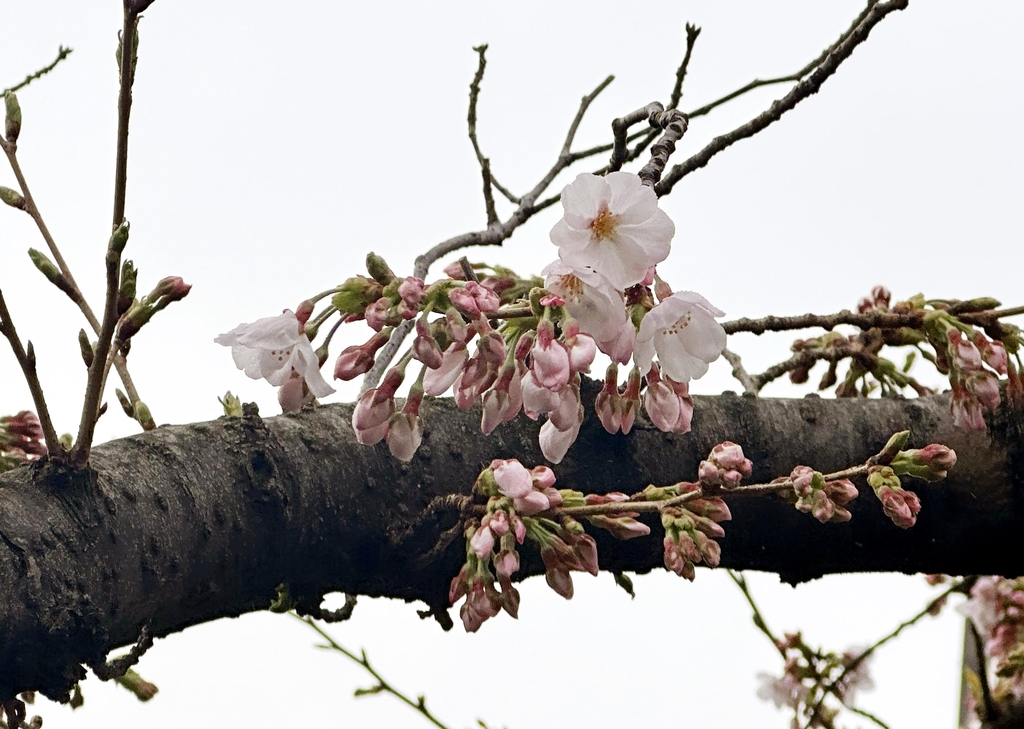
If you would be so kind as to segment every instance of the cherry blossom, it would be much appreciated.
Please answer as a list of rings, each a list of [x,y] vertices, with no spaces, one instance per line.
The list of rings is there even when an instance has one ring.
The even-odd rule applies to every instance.
[[[565,215],[553,228],[550,235],[552,242],[559,247],[559,256],[564,263],[581,268],[590,267],[607,278],[616,289],[622,290],[645,279],[651,266],[663,261],[668,255],[675,228],[668,216],[658,208],[657,196],[651,188],[643,185],[636,174],[624,172],[613,172],[604,177],[582,173],[562,191],[561,200]]]
[[[249,324],[242,324],[228,332],[220,335],[214,341],[219,344],[232,347],[232,355],[236,366],[252,379],[264,378],[274,386],[284,386],[291,379],[293,371],[302,377],[310,393],[316,397],[324,397],[336,391],[324,379],[320,372],[320,364],[303,329],[303,325],[291,310],[285,310],[280,316],[263,318]]]
[[[709,364],[717,359],[726,346],[726,330],[714,319],[725,314],[712,305],[701,295],[691,292],[677,292],[663,301],[645,315],[635,342],[634,361],[645,375],[651,370],[653,359],[657,355],[664,376],[681,384],[705,375]]]
[[[593,337],[599,349],[619,363],[626,363],[632,354],[635,331],[627,313],[622,296],[607,279],[589,266],[579,267],[571,266],[560,260],[547,265],[542,272],[545,277],[545,288],[561,298],[568,314],[576,320],[580,331]]]

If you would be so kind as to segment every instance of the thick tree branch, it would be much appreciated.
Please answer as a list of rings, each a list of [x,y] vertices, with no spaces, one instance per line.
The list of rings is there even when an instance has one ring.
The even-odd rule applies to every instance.
[[[457,499],[438,498],[469,492],[479,470],[494,457],[516,457],[528,464],[544,463],[537,444],[537,423],[518,419],[485,438],[479,431],[479,412],[461,413],[448,400],[424,403],[427,428],[421,448],[410,465],[392,459],[384,446],[358,446],[350,429],[351,406],[337,405],[264,421],[254,416],[163,428],[94,448],[90,473],[68,471],[52,460],[0,475],[0,582],[6,589],[0,608],[0,698],[33,688],[59,699],[81,678],[81,664],[98,664],[110,649],[135,642],[144,625],[155,638],[204,621],[266,608],[283,582],[297,600],[316,605],[328,591],[423,600],[435,611],[446,608],[448,585],[464,558]],[[872,571],[1021,574],[1024,570],[1024,553],[1003,548],[1024,529],[1022,414],[998,411],[987,434],[954,431],[945,396],[912,400],[766,400],[726,396],[697,398],[692,434],[671,436],[640,420],[628,437],[608,435],[593,417],[584,423],[579,440],[556,470],[560,485],[588,491],[631,490],[691,478],[714,444],[726,439],[741,443],[756,465],[750,482],[768,481],[802,463],[827,472],[861,462],[878,450],[895,430],[910,428],[914,446],[940,441],[956,449],[960,460],[947,481],[914,486],[925,505],[916,527],[906,531],[893,527],[866,486],[851,506],[851,523],[822,525],[772,495],[735,500],[723,547],[722,566],[773,571],[794,584],[831,572]],[[661,540],[655,524],[653,536],[619,543],[597,532],[603,570],[644,572],[662,567]],[[537,554],[523,550],[523,576],[543,571]]]

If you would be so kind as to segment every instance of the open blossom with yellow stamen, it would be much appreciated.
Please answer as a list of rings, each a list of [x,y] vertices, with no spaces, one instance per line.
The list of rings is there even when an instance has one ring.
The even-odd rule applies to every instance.
[[[552,242],[559,247],[559,256],[564,263],[579,268],[589,267],[606,278],[614,288],[621,291],[644,280],[649,269],[667,258],[675,230],[674,225],[667,215],[659,209],[657,196],[651,188],[643,185],[636,174],[624,172],[614,172],[602,177],[587,173],[581,174],[561,192],[564,217],[553,228],[550,235]]]

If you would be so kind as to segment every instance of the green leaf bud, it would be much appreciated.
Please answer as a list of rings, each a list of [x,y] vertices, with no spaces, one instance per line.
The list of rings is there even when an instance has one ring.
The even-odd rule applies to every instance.
[[[26,206],[26,202],[23,196],[18,192],[10,188],[0,186],[0,200],[7,205],[17,209],[24,210]]]
[[[36,268],[52,283],[57,284],[63,277],[56,265],[43,253],[35,249],[29,248],[28,254]]]
[[[382,285],[386,285],[395,279],[395,275],[383,258],[375,253],[369,252],[366,258],[366,266],[370,276]]]
[[[108,249],[113,252],[120,254],[124,249],[128,241],[130,225],[128,220],[124,220],[120,225],[115,228],[110,238]]]
[[[94,350],[87,334],[84,329],[80,329],[78,340],[82,357],[86,367],[88,368],[92,365],[94,357]]]
[[[135,418],[146,431],[154,430],[156,426],[148,406],[140,400],[135,406]]]
[[[8,91],[5,95],[5,132],[6,140],[11,143],[16,142],[20,133],[22,122],[22,114],[20,105],[14,92]]]

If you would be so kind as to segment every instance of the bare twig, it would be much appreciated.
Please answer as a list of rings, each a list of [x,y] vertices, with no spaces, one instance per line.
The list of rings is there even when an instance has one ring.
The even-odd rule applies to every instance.
[[[64,60],[72,53],[73,49],[60,46],[55,60],[45,67],[28,76],[21,82],[13,86],[0,91],[0,97],[9,92],[15,92],[25,87],[34,81],[53,70],[56,66]]]
[[[739,356],[728,349],[722,351],[723,356],[732,368],[732,374],[741,384],[744,388],[745,393],[756,396],[760,388],[757,384],[746,371]]]
[[[25,203],[24,211],[33,219],[67,285],[61,288],[80,309],[95,334],[100,334],[100,323],[82,293],[48,228],[35,200],[28,186],[27,181],[18,161],[16,145],[0,138],[0,146],[4,151],[17,180]],[[124,385],[130,401],[134,404],[140,400],[123,355],[116,354],[113,363]]]
[[[954,592],[963,592],[965,582],[973,578],[966,578],[956,582],[949,588],[932,600],[920,611],[912,617],[902,622],[893,630],[875,642],[846,665],[836,678],[822,686],[822,693],[812,708],[806,725],[807,729],[816,725],[824,700],[829,693],[841,699],[837,690],[847,676],[856,669],[879,648],[897,637],[906,628],[912,626],[928,615],[933,615],[935,610]]]
[[[683,82],[685,78],[695,42],[701,32],[701,28],[691,24],[687,23],[685,27],[686,35],[686,49],[684,57],[676,73],[676,81],[667,106],[668,109],[677,109],[681,99]]]
[[[96,346],[95,358],[89,371],[79,430],[73,452],[74,463],[84,466],[89,456],[100,402],[115,328],[118,320],[117,302],[119,285],[121,249],[111,244],[106,252],[106,290],[104,312]],[[114,199],[112,230],[116,231],[126,222],[124,217],[127,179],[128,136],[136,58],[138,15],[152,0],[125,0],[124,21],[121,36],[120,79],[116,149]]]
[[[486,60],[485,55],[488,45],[484,44],[473,48],[478,55],[478,67],[470,86],[469,106],[467,118],[469,137],[479,164],[485,175],[485,196],[490,197],[490,186],[494,187],[513,204],[518,204],[521,200],[495,180],[489,169],[489,160],[485,158],[479,146],[476,127],[477,117],[477,104],[480,91],[480,87],[486,66]],[[493,205],[493,200],[488,207],[488,225],[491,225],[491,209]]]
[[[909,0],[889,0],[888,2],[870,3],[866,11],[861,14],[837,43],[831,47],[821,62],[783,98],[773,103],[771,107],[747,123],[728,133],[716,138],[701,151],[684,162],[674,166],[655,188],[659,195],[668,194],[677,182],[691,172],[706,165],[712,157],[740,140],[751,137],[779,119],[801,101],[816,93],[823,84],[868,36],[873,28],[890,13],[907,7]]]
[[[64,453],[64,447],[60,442],[53,425],[37,373],[34,353],[30,341],[27,352],[17,333],[1,290],[0,293],[0,331],[8,340],[26,380],[44,436],[44,440],[48,451],[52,456],[61,457]]]
[[[770,641],[784,659],[786,658],[786,653],[779,640],[770,630],[750,591],[744,575],[741,573],[730,570],[725,570],[731,579],[735,582],[742,592],[753,612],[753,621],[755,625]]]
[[[571,124],[559,157],[542,179],[525,195],[520,199],[518,207],[505,222],[497,221],[484,230],[467,233],[443,241],[416,258],[413,275],[425,280],[430,266],[439,259],[457,250],[473,246],[500,245],[513,234],[515,230],[537,213],[557,201],[557,196],[537,204],[538,198],[543,194],[558,175],[575,161],[570,150],[580,123],[588,108],[600,93],[615,79],[610,75],[590,93],[582,98],[579,108]],[[389,341],[380,351],[372,368],[364,377],[360,392],[374,388],[397,353],[404,340],[415,324],[414,320],[407,320],[395,328]]]
[[[824,315],[810,313],[788,317],[770,316],[757,319],[744,318],[722,323],[727,334],[746,332],[759,335],[769,331],[785,331],[819,327],[829,331],[841,324],[853,325],[865,330],[873,328],[892,329],[904,327],[917,328],[921,326],[928,311],[920,310],[909,312],[874,311],[863,313],[855,313],[848,310],[843,310],[834,314]],[[956,315],[958,319],[966,323],[981,326],[988,326],[1001,319],[1024,314],[1024,306],[1010,308],[961,313]]]
[[[388,693],[395,697],[418,712],[428,721],[440,729],[448,728],[427,709],[424,695],[419,696],[414,700],[389,684],[371,665],[365,651],[361,651],[361,655],[357,656],[339,644],[310,618],[298,618],[307,624],[327,642],[327,646],[320,646],[339,652],[364,669],[376,680],[376,685],[368,689],[360,689],[356,691],[356,696],[361,696],[384,692]]]
[[[676,143],[680,140],[687,130],[688,126],[688,118],[681,112],[672,108],[654,116],[652,120],[658,127],[663,128],[664,132],[660,138],[651,148],[651,158],[638,174],[643,184],[652,187],[659,181],[670,156],[675,150]]]
[[[147,626],[142,626],[136,643],[126,655],[107,661],[101,661],[90,666],[96,675],[102,681],[118,678],[125,675],[132,666],[136,665],[143,655],[153,644],[153,638],[150,634]]]
[[[646,119],[652,127],[656,127],[655,120],[656,115],[664,111],[664,106],[659,102],[653,102],[612,121],[613,143],[611,158],[606,168],[607,173],[619,170],[628,159],[627,134],[630,127]]]

